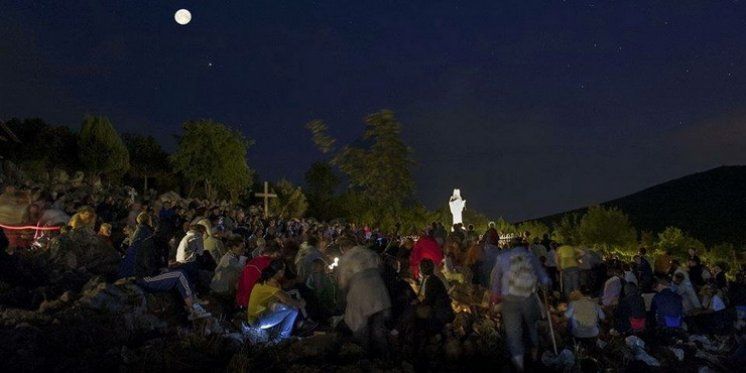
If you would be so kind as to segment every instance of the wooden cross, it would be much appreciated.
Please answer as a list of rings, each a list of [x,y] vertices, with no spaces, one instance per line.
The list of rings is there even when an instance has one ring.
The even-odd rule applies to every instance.
[[[268,212],[269,204],[269,198],[278,198],[277,194],[271,193],[269,193],[269,184],[265,180],[264,185],[264,192],[262,193],[256,193],[254,196],[259,197],[264,199],[264,218],[267,219],[269,218],[269,210]]]

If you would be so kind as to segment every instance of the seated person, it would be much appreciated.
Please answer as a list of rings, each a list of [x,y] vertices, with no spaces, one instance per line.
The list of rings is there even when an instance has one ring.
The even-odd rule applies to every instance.
[[[123,278],[135,276],[135,283],[145,291],[154,292],[164,292],[178,290],[184,301],[189,314],[189,319],[192,320],[212,316],[196,302],[196,297],[183,270],[170,270],[161,274],[157,274],[158,270],[153,252],[152,239],[147,222],[147,214],[140,214],[137,219],[139,225],[130,240],[130,245],[119,267],[119,276]]]
[[[605,315],[600,306],[590,298],[591,290],[587,287],[582,287],[580,293],[579,299],[573,300],[569,303],[568,308],[564,315],[568,318],[568,326],[574,338],[586,339],[595,338],[599,335],[599,321],[604,319]]]
[[[255,285],[260,279],[262,271],[275,259],[280,258],[280,252],[276,245],[264,247],[263,251],[246,263],[241,273],[237,288],[236,297],[236,307],[243,308],[247,307],[250,295]]]
[[[604,307],[614,307],[619,303],[619,299],[621,295],[623,284],[623,276],[622,272],[616,269],[612,269],[608,272],[610,272],[611,277],[605,282],[601,299],[601,302]]]
[[[628,281],[624,286],[623,295],[620,299],[614,313],[615,321],[615,327],[620,333],[641,332],[645,329],[646,317],[646,313],[645,302],[639,292],[636,284]]]
[[[96,214],[94,209],[88,206],[82,206],[75,215],[74,214],[68,223],[74,230],[83,229],[89,230],[93,232],[95,227],[96,219]]]
[[[165,292],[177,289],[181,295],[189,314],[189,319],[192,320],[209,317],[211,314],[203,309],[199,304],[195,303],[195,296],[183,271],[179,270],[169,270],[171,271],[155,276],[144,277],[135,281],[136,284],[146,291],[155,292]]]
[[[417,316],[423,323],[429,332],[436,333],[440,333],[445,325],[453,321],[454,317],[454,313],[451,304],[451,299],[444,284],[441,279],[434,274],[435,265],[433,261],[429,259],[423,259],[419,265],[419,271],[422,277],[422,281],[420,291],[420,303],[417,310]]]
[[[705,310],[703,314],[698,317],[699,324],[702,328],[701,333],[709,334],[710,333],[721,333],[728,328],[728,316],[726,312],[726,306],[723,299],[724,297],[721,290],[711,285],[709,285],[702,288],[702,305]]]
[[[311,271],[306,280],[306,285],[313,293],[317,301],[321,318],[325,319],[336,314],[337,294],[336,285],[329,276],[326,271],[327,266],[323,259],[317,258],[312,261]]]
[[[242,258],[245,248],[244,240],[239,236],[235,236],[228,239],[228,252],[224,254],[216,268],[210,286],[212,292],[228,297],[234,297],[236,292],[236,287],[243,268],[245,257]]]
[[[270,337],[269,343],[278,343],[290,337],[300,308],[304,306],[305,302],[294,299],[281,289],[281,282],[285,273],[285,263],[281,260],[275,259],[263,270],[258,283],[254,285],[248,302],[248,321],[251,327],[268,333]]]
[[[667,279],[659,279],[655,285],[656,294],[652,299],[650,312],[656,324],[659,328],[670,328],[677,329],[682,327],[684,312],[682,297],[674,292],[670,287]]]

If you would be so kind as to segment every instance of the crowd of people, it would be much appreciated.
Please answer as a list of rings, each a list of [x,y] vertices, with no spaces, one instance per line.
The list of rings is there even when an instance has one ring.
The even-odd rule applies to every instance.
[[[554,242],[547,236],[532,240],[529,232],[504,238],[491,222],[486,232],[477,232],[474,226],[431,224],[419,232],[387,232],[340,222],[319,222],[312,219],[283,219],[265,216],[260,207],[182,198],[172,193],[158,196],[154,192],[139,196],[132,188],[108,190],[100,185],[76,184],[64,189],[47,190],[37,187],[6,187],[3,196],[24,202],[19,226],[61,227],[59,231],[26,230],[24,235],[9,231],[8,250],[34,250],[64,257],[64,241],[69,234],[89,235],[119,253],[115,279],[131,280],[147,292],[178,292],[190,320],[206,318],[216,309],[241,319],[241,329],[252,343],[273,344],[320,330],[339,330],[350,334],[372,354],[389,355],[388,341],[394,336],[420,346],[439,339],[457,314],[452,288],[468,285],[475,294],[484,294],[488,301],[471,305],[470,312],[501,318],[507,347],[516,370],[524,370],[529,361],[538,361],[541,348],[538,320],[548,317],[557,329],[566,322],[568,342],[594,344],[600,335],[652,334],[675,337],[681,333],[728,333],[742,327],[746,311],[745,272],[733,270],[734,280],[729,281],[724,263],[704,263],[693,249],[685,259],[664,252],[656,256],[642,247],[631,262],[590,249]],[[561,322],[553,318],[551,310],[562,312]]]

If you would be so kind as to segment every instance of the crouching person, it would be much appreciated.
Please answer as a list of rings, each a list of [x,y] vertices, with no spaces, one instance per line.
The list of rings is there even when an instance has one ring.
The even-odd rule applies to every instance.
[[[605,314],[597,303],[593,302],[590,297],[592,291],[587,287],[581,287],[579,298],[571,301],[565,314],[569,321],[568,326],[573,337],[580,342],[584,342],[588,346],[594,346],[600,331],[599,322],[605,318]]]
[[[259,341],[264,341],[266,335],[269,343],[276,344],[290,337],[296,320],[299,314],[299,309],[304,306],[304,301],[294,299],[288,294],[282,290],[281,283],[285,273],[285,266],[283,260],[275,259],[263,270],[259,281],[252,289],[248,303],[248,320],[251,331],[260,334]]]
[[[356,246],[354,239],[347,237],[342,237],[336,240],[343,254],[339,262],[338,280],[339,286],[345,292],[346,305],[344,317],[345,323],[366,349],[371,347],[374,354],[385,355],[388,351],[386,322],[390,316],[391,310],[391,302],[389,294],[381,275],[381,261],[379,256],[374,252],[362,246]]]

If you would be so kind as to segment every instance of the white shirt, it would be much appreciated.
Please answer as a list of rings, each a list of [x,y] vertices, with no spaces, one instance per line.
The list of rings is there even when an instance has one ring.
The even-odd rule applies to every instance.
[[[187,263],[194,262],[197,256],[202,254],[204,250],[204,245],[202,237],[193,231],[189,231],[181,240],[177,249],[176,257],[176,261],[180,263]]]

